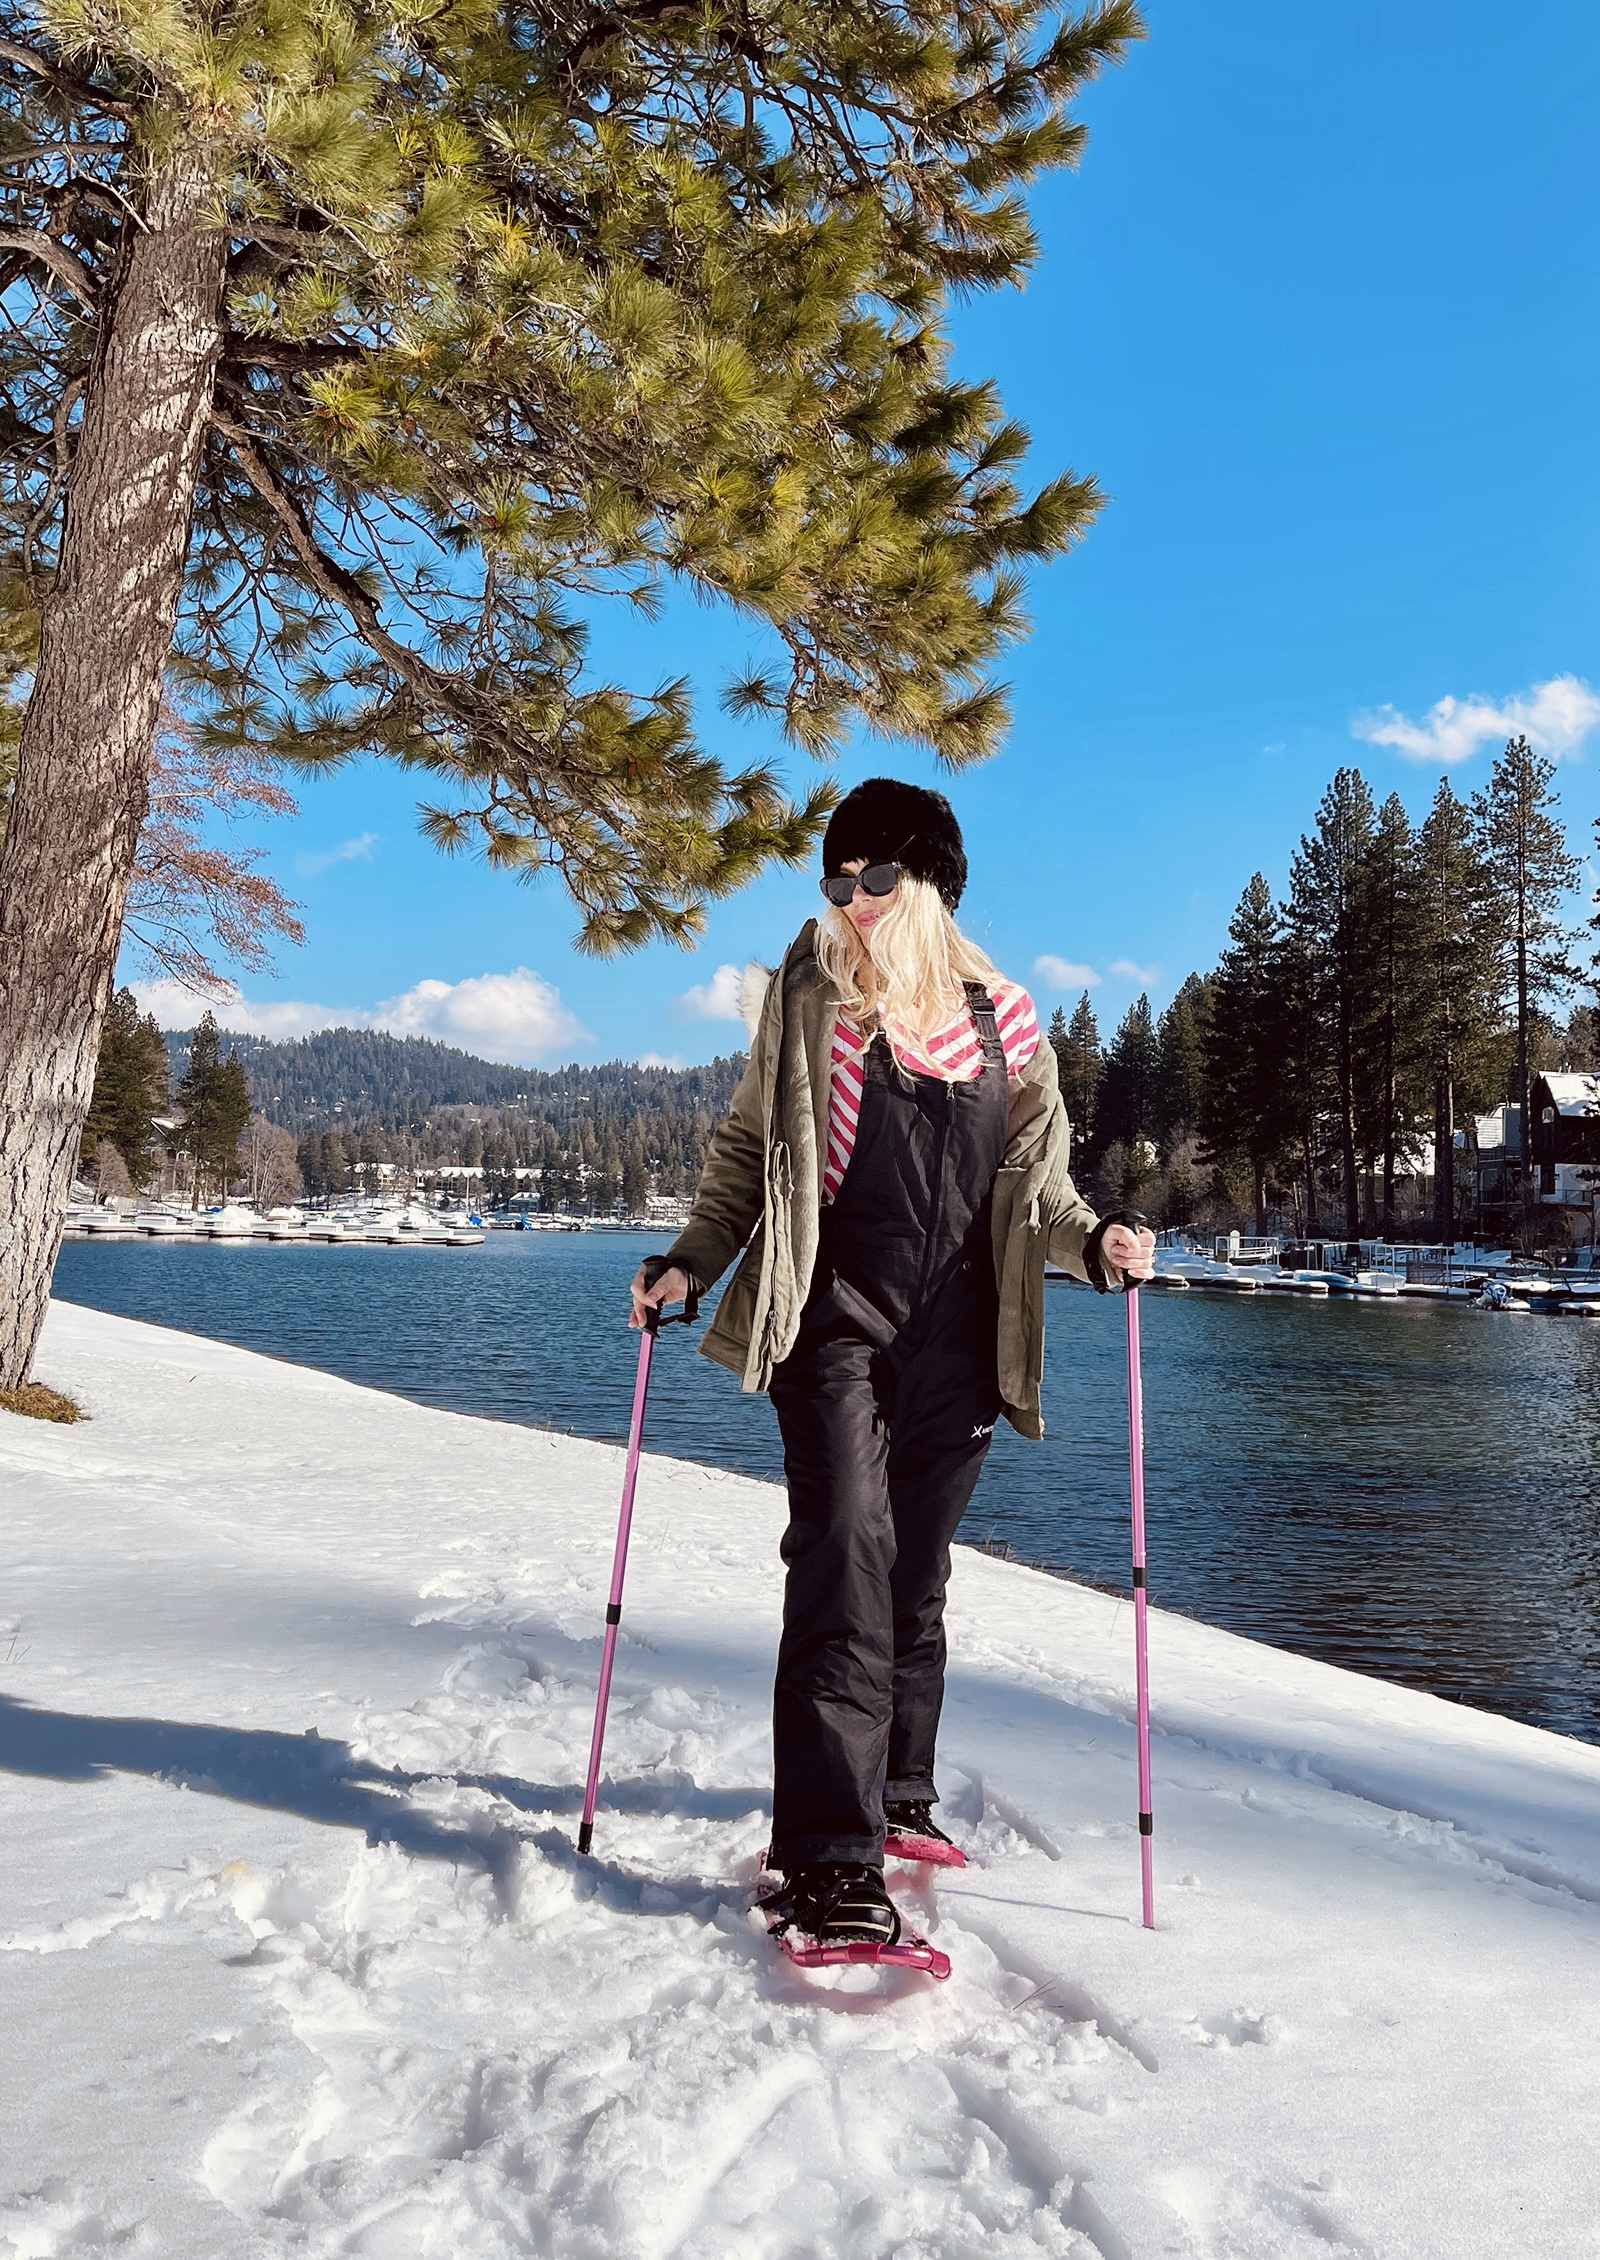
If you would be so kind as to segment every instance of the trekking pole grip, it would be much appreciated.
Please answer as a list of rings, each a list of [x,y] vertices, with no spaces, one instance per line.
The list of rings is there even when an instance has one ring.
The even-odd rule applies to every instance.
[[[646,1329],[653,1334],[663,1325],[673,1323],[694,1324],[699,1316],[700,1290],[690,1282],[685,1298],[685,1307],[681,1314],[664,1315],[656,1305],[650,1306],[645,1322]],[[674,1266],[668,1256],[653,1256],[645,1259],[641,1267],[644,1287],[647,1293],[656,1286],[663,1275]]]

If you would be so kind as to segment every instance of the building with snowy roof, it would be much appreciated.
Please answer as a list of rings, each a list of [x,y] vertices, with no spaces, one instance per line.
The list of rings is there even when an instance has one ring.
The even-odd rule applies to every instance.
[[[1536,1173],[1539,1200],[1588,1209],[1596,1189],[1596,1173],[1600,1173],[1600,1073],[1547,1073],[1534,1078],[1529,1091],[1529,1160]]]

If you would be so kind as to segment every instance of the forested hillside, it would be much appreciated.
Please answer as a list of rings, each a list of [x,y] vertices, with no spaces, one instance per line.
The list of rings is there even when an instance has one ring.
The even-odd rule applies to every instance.
[[[736,1055],[681,1070],[619,1062],[539,1071],[488,1061],[430,1040],[337,1028],[287,1043],[225,1033],[220,1041],[242,1063],[258,1115],[294,1135],[305,1189],[315,1196],[374,1182],[369,1172],[386,1169],[403,1180],[460,1167],[473,1170],[475,1197],[494,1205],[528,1189],[533,1170],[543,1206],[608,1210],[619,1200],[636,1213],[652,1193],[681,1198],[693,1191],[715,1126],[726,1114],[744,1060]],[[187,1072],[193,1031],[167,1036],[174,1084]]]
[[[241,1057],[258,1111],[294,1132],[360,1122],[393,1131],[418,1130],[435,1108],[515,1108],[528,1120],[563,1128],[586,1110],[628,1115],[667,1108],[721,1118],[743,1063],[739,1055],[684,1070],[619,1062],[539,1071],[489,1061],[429,1039],[396,1037],[377,1031],[332,1028],[289,1043],[223,1032],[224,1050]],[[174,1083],[186,1072],[192,1030],[166,1036]]]

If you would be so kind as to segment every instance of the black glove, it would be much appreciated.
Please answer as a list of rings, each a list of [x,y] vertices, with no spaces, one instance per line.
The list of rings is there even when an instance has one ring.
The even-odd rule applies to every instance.
[[[683,1312],[670,1317],[663,1315],[657,1307],[652,1306],[646,1320],[647,1331],[656,1332],[660,1325],[672,1323],[692,1324],[697,1320],[700,1297],[699,1287],[690,1278]],[[652,1256],[644,1260],[642,1268],[644,1290],[648,1292],[655,1287],[666,1272],[674,1267],[671,1256]]]
[[[1112,1292],[1112,1283],[1101,1251],[1104,1235],[1111,1226],[1120,1224],[1137,1232],[1148,1227],[1149,1220],[1143,1213],[1121,1208],[1100,1218],[1085,1243],[1083,1261],[1097,1292]]]

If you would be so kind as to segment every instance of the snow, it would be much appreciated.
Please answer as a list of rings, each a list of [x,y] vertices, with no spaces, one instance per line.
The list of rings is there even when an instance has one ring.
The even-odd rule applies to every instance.
[[[73,1429],[0,1416],[5,1512],[0,1599],[1,2256],[363,2254],[379,2260],[833,2260],[1156,2260],[1156,2256],[1566,2256],[1600,2253],[1600,2177],[1593,2139],[1600,2037],[1600,1751],[1152,1613],[1158,1931],[1139,1928],[1131,1718],[1131,1611],[1117,1600],[962,1550],[951,1593],[952,1667],[941,1782],[972,1867],[901,1882],[904,1902],[955,1961],[954,1978],[789,1969],[764,1940],[746,1898],[764,1836],[781,1494],[733,1474],[654,1458],[644,1464],[595,1858],[573,1849],[623,1454],[612,1447],[442,1413],[199,1339],[57,1304],[37,1369],[94,1415]],[[1160,1500],[1152,1498],[1152,1578],[1160,1591]]]
[[[1550,1094],[1551,1102],[1560,1116],[1575,1118],[1600,1116],[1600,1075],[1585,1073],[1547,1073],[1538,1078]]]

